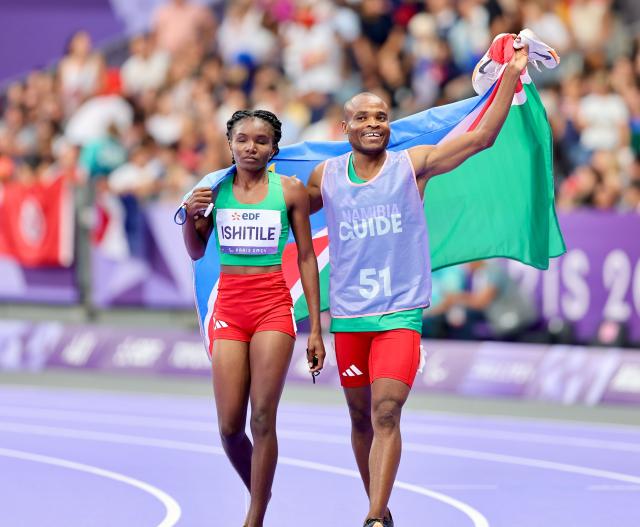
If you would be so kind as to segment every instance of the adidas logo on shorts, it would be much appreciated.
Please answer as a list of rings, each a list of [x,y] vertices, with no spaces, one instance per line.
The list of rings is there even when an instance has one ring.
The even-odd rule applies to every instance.
[[[225,322],[220,320],[216,320],[215,323],[215,329],[219,329],[228,327],[228,324]]]
[[[343,373],[342,371],[342,376],[349,377],[358,376],[363,375],[363,372],[359,370],[356,366],[352,364],[351,366],[347,368]]]

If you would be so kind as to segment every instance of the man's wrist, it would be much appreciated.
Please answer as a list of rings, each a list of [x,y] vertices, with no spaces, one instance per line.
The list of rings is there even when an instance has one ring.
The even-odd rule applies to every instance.
[[[510,61],[508,65],[507,66],[505,73],[507,76],[512,77],[516,79],[520,76],[521,70],[513,61]]]

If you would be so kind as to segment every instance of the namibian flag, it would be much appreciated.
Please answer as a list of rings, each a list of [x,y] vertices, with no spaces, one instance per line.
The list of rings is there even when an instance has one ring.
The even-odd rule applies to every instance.
[[[502,257],[517,260],[540,269],[547,269],[551,258],[559,256],[566,251],[554,209],[554,188],[552,168],[552,137],[546,114],[536,89],[525,70],[504,126],[492,147],[472,157],[452,172],[435,177],[427,184],[424,207],[428,225],[433,269],[479,259]],[[433,145],[475,128],[493,100],[500,82],[500,77],[484,95],[424,111],[393,122],[389,150],[402,150],[418,145]],[[348,152],[351,148],[347,142],[309,142],[283,147],[273,161],[277,172],[284,175],[296,176],[306,183],[312,169],[323,160]],[[215,244],[210,242],[203,258],[194,263],[195,291],[202,332],[208,347],[208,329],[214,304],[219,265]],[[322,211],[311,217],[316,252],[320,268],[322,309],[328,309],[328,243],[324,215]],[[308,315],[297,268],[295,247],[292,243],[285,251],[283,264],[286,280],[292,291],[296,318],[301,319]],[[197,186],[214,186],[231,173],[229,168],[207,175]]]

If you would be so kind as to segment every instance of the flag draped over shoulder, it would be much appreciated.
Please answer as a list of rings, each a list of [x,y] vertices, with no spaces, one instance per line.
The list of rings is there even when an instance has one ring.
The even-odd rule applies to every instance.
[[[521,80],[505,123],[493,146],[477,154],[449,173],[438,176],[429,181],[425,193],[424,207],[428,226],[433,269],[479,259],[501,257],[517,260],[540,269],[547,269],[551,258],[561,255],[565,249],[554,207],[554,188],[552,168],[552,137],[546,114],[535,87],[525,72]],[[433,145],[471,130],[476,126],[494,98],[499,84],[499,79],[484,95],[427,110],[396,121],[391,124],[390,150],[400,150],[419,145]],[[297,177],[306,183],[312,169],[323,160],[348,152],[351,146],[346,142],[307,142],[284,147],[273,161],[277,173]],[[207,345],[219,265],[215,244],[209,243],[204,258],[194,263],[196,297],[202,330]],[[311,217],[315,248],[321,273],[322,309],[328,308],[328,243],[324,215],[322,211]],[[301,319],[308,315],[297,268],[295,247],[290,243],[283,257],[283,269],[294,300],[296,318]],[[234,170],[226,169],[206,176],[197,186],[214,186]]]

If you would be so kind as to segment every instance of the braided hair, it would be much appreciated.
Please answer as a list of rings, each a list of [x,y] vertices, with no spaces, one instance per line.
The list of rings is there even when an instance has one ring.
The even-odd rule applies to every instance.
[[[240,121],[249,118],[255,118],[260,119],[270,124],[273,130],[273,136],[274,156],[279,153],[279,149],[278,144],[282,136],[282,124],[275,114],[266,110],[240,110],[235,112],[226,124],[227,130],[226,135],[228,140],[231,141],[232,133],[234,126]],[[232,159],[234,164],[235,164],[235,160]]]

